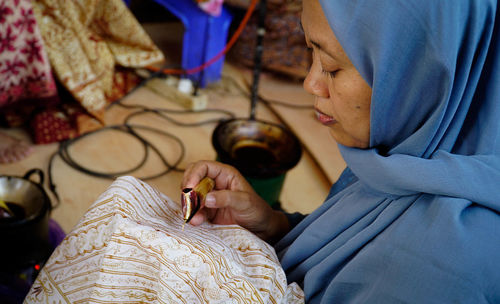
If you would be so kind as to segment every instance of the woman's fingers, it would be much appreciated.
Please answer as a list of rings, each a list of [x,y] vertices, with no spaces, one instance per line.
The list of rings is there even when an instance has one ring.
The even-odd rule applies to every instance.
[[[230,208],[234,210],[239,212],[247,210],[251,207],[250,195],[246,192],[233,191],[229,190],[221,190],[217,191],[213,191],[208,194],[204,203],[207,208]]]
[[[194,226],[198,226],[205,222],[207,217],[206,216],[206,210],[202,209],[198,211],[188,223]]]
[[[215,180],[215,188],[220,190],[221,189],[240,190],[245,191],[251,188],[241,174],[233,167],[229,165],[214,161],[199,161],[189,165],[185,171],[181,184],[181,188],[191,188],[197,185],[201,179],[207,176]]]
[[[264,231],[268,225],[267,220],[270,216],[272,210],[269,206],[253,189],[243,176],[234,167],[215,161],[200,161],[187,166],[181,186],[183,188],[194,188],[202,179],[207,176],[215,180],[215,188],[205,196],[205,200],[201,202],[200,210],[193,217],[189,222],[195,226],[199,225],[206,221],[222,225],[236,224],[256,232]]]
[[[249,196],[247,193],[239,192],[228,190],[221,190],[217,191],[213,191],[208,193],[204,201],[201,202],[201,208],[190,221],[192,224],[196,226],[207,220],[212,221],[217,213],[217,209],[231,209],[237,212],[242,212],[246,211],[251,207],[251,203],[249,200]]]
[[[208,168],[200,163],[198,161],[197,163],[193,163],[189,164],[184,173],[182,182],[181,183],[181,187],[182,189],[187,188],[193,188],[200,182],[203,177],[207,176],[207,174]]]
[[[189,222],[190,224],[194,226],[198,226],[202,224],[203,222],[208,221],[212,221],[217,211],[217,209],[203,208],[197,212]]]

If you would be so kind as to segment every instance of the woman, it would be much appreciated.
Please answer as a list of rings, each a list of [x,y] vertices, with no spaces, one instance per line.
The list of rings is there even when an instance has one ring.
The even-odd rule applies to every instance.
[[[365,1],[303,0],[302,22],[308,46],[312,48],[313,63],[304,84],[306,90],[316,96],[315,105],[318,120],[329,128],[348,166],[322,206],[294,226],[298,216],[273,211],[252,189],[236,169],[216,162],[203,161],[192,164],[185,174],[181,187],[194,187],[204,175],[216,179],[216,190],[207,195],[204,208],[192,219],[191,224],[198,225],[204,221],[222,224],[239,224],[268,241],[279,240],[275,247],[289,282],[298,282],[304,290],[307,301],[313,303],[391,303],[395,302],[432,303],[460,302],[465,303],[490,303],[500,301],[500,234],[500,190],[500,62],[500,11],[495,0],[425,1]]]

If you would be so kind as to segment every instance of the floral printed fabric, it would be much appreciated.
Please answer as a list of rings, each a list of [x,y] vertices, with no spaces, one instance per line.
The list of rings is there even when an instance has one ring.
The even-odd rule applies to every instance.
[[[150,186],[132,177],[118,178],[95,202],[76,226],[56,249],[41,271],[26,298],[24,303],[288,303],[304,303],[304,294],[296,283],[288,284],[284,273],[273,248],[245,229],[234,225],[223,226],[206,224],[196,227],[187,224],[183,229],[182,212],[179,205]]]
[[[57,95],[56,87],[52,75],[49,61],[44,48],[44,44],[34,16],[32,6],[30,0],[0,0],[0,107],[9,106],[22,100],[35,99],[41,99]]]

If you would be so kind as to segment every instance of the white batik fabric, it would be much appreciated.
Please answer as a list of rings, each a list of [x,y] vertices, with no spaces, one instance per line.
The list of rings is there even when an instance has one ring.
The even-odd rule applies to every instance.
[[[196,227],[187,224],[184,229],[182,215],[179,205],[147,184],[132,177],[121,177],[116,180],[89,209],[77,225],[56,249],[40,273],[26,298],[24,303],[304,303],[303,292],[297,284],[287,284],[286,276],[272,247],[248,231],[236,225],[225,226],[206,224]]]

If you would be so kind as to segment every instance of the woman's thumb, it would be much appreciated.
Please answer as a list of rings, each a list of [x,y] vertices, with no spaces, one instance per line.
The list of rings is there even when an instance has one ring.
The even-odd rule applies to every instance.
[[[219,190],[210,192],[206,195],[205,202],[205,208],[231,208],[237,211],[242,211],[249,208],[250,204],[249,197],[248,193],[236,191],[228,190]]]

